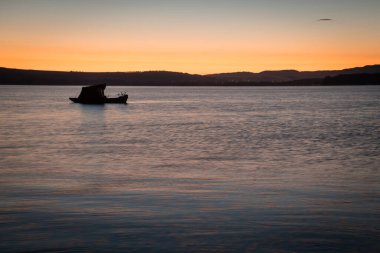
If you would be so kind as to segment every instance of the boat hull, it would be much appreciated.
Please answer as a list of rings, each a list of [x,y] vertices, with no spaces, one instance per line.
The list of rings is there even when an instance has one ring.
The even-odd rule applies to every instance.
[[[122,97],[111,98],[107,98],[100,100],[82,100],[78,98],[69,98],[72,102],[76,103],[87,104],[104,104],[108,103],[115,104],[126,104],[128,99],[128,96],[120,96]]]
[[[118,103],[123,104],[127,103],[128,96],[120,96],[122,97],[112,98],[106,98],[106,99],[105,103]]]

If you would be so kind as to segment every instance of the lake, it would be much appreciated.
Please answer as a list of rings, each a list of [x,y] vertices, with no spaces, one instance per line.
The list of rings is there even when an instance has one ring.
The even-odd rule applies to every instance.
[[[129,91],[129,104],[85,105],[71,103],[68,98],[79,95],[80,87],[40,86],[0,86],[0,252],[186,252],[380,252],[380,86],[312,87],[108,87],[105,92],[113,96],[122,91]]]

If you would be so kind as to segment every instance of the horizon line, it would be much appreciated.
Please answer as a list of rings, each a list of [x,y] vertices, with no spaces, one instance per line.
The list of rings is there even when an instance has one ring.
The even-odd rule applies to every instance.
[[[340,69],[330,69],[308,70],[300,70],[292,68],[284,69],[268,69],[256,72],[244,70],[239,71],[221,72],[203,74],[186,72],[177,71],[165,70],[151,70],[129,71],[92,71],[70,70],[55,70],[41,69],[21,68],[17,68],[0,66],[0,68],[7,69],[22,70],[29,71],[33,71],[56,72],[67,72],[90,73],[127,73],[160,72],[165,72],[178,73],[203,76],[219,74],[236,73],[260,73],[270,71],[289,71],[306,72],[325,71],[329,71],[342,70],[356,68],[380,65],[380,63],[378,64],[368,64],[360,66],[356,66]]]

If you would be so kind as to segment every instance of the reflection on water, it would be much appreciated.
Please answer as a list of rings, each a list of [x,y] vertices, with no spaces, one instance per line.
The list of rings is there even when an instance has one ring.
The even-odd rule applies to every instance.
[[[105,116],[106,118],[105,109],[105,105],[93,105],[79,104],[75,104],[75,106],[77,106],[80,111],[80,120],[81,122],[80,127],[76,130],[78,130],[78,136],[79,138],[88,139],[88,132],[90,131],[94,131],[100,135],[102,135],[103,134],[106,127],[106,123]]]
[[[380,204],[379,196],[380,132],[380,89],[376,87],[319,87],[217,88],[129,87],[130,100],[128,105],[81,105],[70,103],[67,98],[78,93],[78,87],[23,87],[1,86],[0,91],[0,226],[0,252],[350,252],[379,252]],[[110,87],[115,94],[125,88]]]

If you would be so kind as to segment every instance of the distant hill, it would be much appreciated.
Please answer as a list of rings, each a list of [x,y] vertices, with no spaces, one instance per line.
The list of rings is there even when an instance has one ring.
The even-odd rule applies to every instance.
[[[301,71],[291,70],[269,71],[264,71],[259,73],[245,72],[225,73],[206,75],[206,76],[218,79],[221,81],[236,82],[285,82],[297,80],[301,79],[305,79],[324,78],[328,76],[334,76],[346,74],[376,73],[380,73],[380,65],[371,65],[369,66],[359,67],[340,70],[324,71]]]
[[[299,71],[293,70],[265,71],[258,73],[246,72],[226,73],[206,75],[197,75],[185,73],[164,71],[126,72],[76,72],[54,71],[28,70],[4,68],[0,68],[0,84],[18,84],[41,85],[86,85],[100,83],[106,83],[109,85],[155,85],[159,86],[170,85],[174,85],[178,86],[185,85],[245,85],[249,86],[258,85],[322,85],[332,81],[326,81],[327,77],[343,76],[345,75],[380,74],[380,65],[367,66],[340,70],[324,71]],[[356,79],[365,78],[372,78],[369,76],[363,76]],[[366,83],[372,81],[366,79]],[[352,75],[351,78],[356,78]]]
[[[53,71],[27,70],[0,68],[0,84],[18,84],[51,85],[80,85],[98,83],[106,83],[110,85],[163,85],[180,84],[187,85],[202,83],[215,82],[215,79],[206,76],[175,72],[163,71],[130,72],[75,72]]]
[[[333,77],[327,77],[323,79],[322,85],[380,85],[380,73],[371,73],[369,74],[352,74],[340,75]]]

